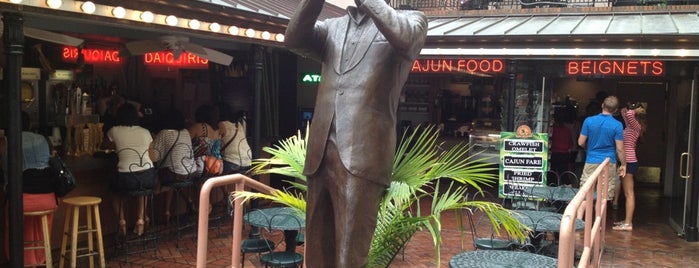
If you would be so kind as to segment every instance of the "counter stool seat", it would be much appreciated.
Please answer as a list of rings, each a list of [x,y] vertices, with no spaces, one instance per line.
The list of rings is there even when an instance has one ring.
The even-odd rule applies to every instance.
[[[179,206],[180,192],[184,189],[190,188],[191,190],[194,185],[194,181],[190,179],[190,180],[175,182],[166,184],[165,187],[170,187],[173,192],[174,204],[175,224],[174,231],[176,236],[175,241],[176,248],[180,249],[179,242],[181,238],[181,231],[186,228],[195,224],[182,226],[180,219]]]
[[[99,254],[100,267],[106,267],[100,216],[99,207],[102,201],[102,198],[91,196],[78,196],[76,197],[66,198],[61,201],[65,204],[65,217],[60,255],[59,267],[63,268],[65,259],[69,258],[71,267],[77,267],[77,257],[89,257],[89,266],[94,268],[94,256]],[[87,233],[87,248],[78,248],[78,235]],[[80,208],[86,208],[86,226],[79,226],[80,216]],[[95,253],[94,244],[95,235],[97,240],[97,250]],[[67,243],[69,239],[71,243],[71,249],[67,251]],[[71,256],[66,256],[68,251]],[[80,255],[77,254],[80,250]]]
[[[28,250],[43,249],[45,254],[45,265],[47,268],[51,268],[53,264],[52,260],[50,240],[51,239],[49,231],[48,219],[48,215],[54,212],[56,209],[51,209],[49,210],[35,211],[29,212],[25,212],[22,214],[26,217],[41,217],[42,233],[42,239],[35,241],[25,241],[24,250]],[[39,265],[25,265],[25,267],[29,267],[44,266],[44,263]]]

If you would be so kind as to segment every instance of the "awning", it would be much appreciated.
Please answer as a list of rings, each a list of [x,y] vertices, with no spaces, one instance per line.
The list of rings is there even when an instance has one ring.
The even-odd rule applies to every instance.
[[[699,56],[699,50],[695,54],[692,49],[699,47],[699,15],[697,11],[632,13],[628,12],[610,13],[526,14],[483,16],[437,17],[429,19],[428,40],[423,55],[428,51],[432,54],[448,54],[459,49],[461,54],[469,50],[468,54],[483,53],[504,55],[503,50],[512,55],[552,55],[552,51],[572,55],[584,55],[604,53],[610,56],[661,56],[665,55],[690,56]],[[638,51],[643,51],[641,55],[637,55]]]

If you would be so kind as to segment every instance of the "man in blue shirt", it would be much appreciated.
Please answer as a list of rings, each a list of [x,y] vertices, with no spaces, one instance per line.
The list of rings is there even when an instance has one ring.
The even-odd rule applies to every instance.
[[[614,96],[610,96],[605,98],[602,104],[602,113],[586,118],[582,126],[581,132],[578,140],[578,144],[587,151],[586,161],[581,178],[581,187],[594,171],[606,158],[610,158],[610,165],[608,179],[608,199],[610,200],[614,197],[615,179],[619,176],[624,176],[626,172],[626,167],[624,150],[623,145],[623,127],[621,123],[612,116],[618,110],[618,99]],[[618,158],[620,162],[618,168],[614,168]]]

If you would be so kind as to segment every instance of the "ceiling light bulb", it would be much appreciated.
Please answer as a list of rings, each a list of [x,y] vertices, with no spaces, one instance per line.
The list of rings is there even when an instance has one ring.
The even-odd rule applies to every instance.
[[[220,24],[219,24],[215,22],[209,25],[209,29],[213,32],[219,32],[221,28]]]
[[[238,35],[239,33],[239,28],[235,26],[230,26],[228,29],[229,34],[234,35]]]
[[[86,13],[88,14],[92,14],[95,12],[96,8],[95,4],[93,2],[89,1],[85,2],[81,5],[81,10]]]
[[[285,37],[284,34],[276,34],[275,36],[275,40],[278,42],[284,42]]]
[[[119,6],[117,7],[115,7],[112,11],[112,15],[117,18],[124,18],[126,14],[126,11],[123,7]]]
[[[266,40],[269,40],[271,38],[271,34],[267,31],[264,31],[261,35],[262,38]]]
[[[199,21],[195,19],[191,19],[193,20],[190,20],[188,24],[191,29],[195,29],[195,30],[200,28],[201,25]]]
[[[177,17],[173,15],[170,15],[166,17],[165,21],[167,25],[172,26],[176,26],[178,22],[178,18]]]
[[[57,9],[60,8],[62,4],[62,0],[47,0],[46,3],[49,7],[53,9]]]
[[[140,17],[142,21],[149,23],[153,22],[154,18],[154,14],[152,12],[148,11],[143,11],[145,12],[141,13]]]
[[[253,38],[255,35],[255,30],[251,28],[249,28],[245,31],[245,35],[250,38]]]
[[[23,1],[21,0],[10,0],[10,2],[15,4],[19,4]]]

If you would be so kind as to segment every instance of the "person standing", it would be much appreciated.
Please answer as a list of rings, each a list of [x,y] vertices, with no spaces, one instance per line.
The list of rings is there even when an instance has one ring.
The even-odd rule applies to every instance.
[[[380,202],[389,184],[396,143],[396,113],[401,91],[414,62],[424,44],[428,27],[425,15],[418,11],[396,11],[383,0],[355,0],[356,7],[347,7],[347,15],[322,21],[317,21],[325,0],[302,0],[288,25],[285,35],[285,45],[294,53],[322,62],[321,74],[323,78],[318,88],[314,117],[311,123],[304,170],[308,184],[306,221],[307,225],[306,260],[307,267],[365,267],[368,262],[368,254],[374,231]]]
[[[607,96],[602,103],[602,112],[594,116],[590,116],[584,120],[580,135],[578,139],[578,145],[587,150],[586,159],[581,178],[581,188],[587,179],[594,171],[606,158],[610,158],[610,166],[608,176],[608,199],[614,198],[615,178],[626,174],[626,160],[623,143],[623,128],[621,123],[612,116],[618,111],[618,99],[614,96]],[[620,162],[618,168],[614,168],[617,161],[617,156]]]
[[[554,125],[552,128],[552,133],[550,142],[552,147],[550,148],[551,154],[551,169],[559,175],[566,171],[572,170],[571,154],[575,146],[571,130],[564,123],[564,116],[557,114],[554,118]]]
[[[23,111],[21,114],[22,126],[22,171],[22,199],[24,212],[32,212],[48,210],[55,210],[57,207],[57,199],[54,193],[54,189],[53,179],[49,170],[50,147],[45,137],[30,131],[30,119],[28,113]],[[24,241],[38,241],[43,240],[42,226],[40,217],[24,217]],[[24,266],[43,266],[46,261],[44,249],[24,250]],[[7,258],[12,258],[9,254],[9,234],[5,234],[5,253]],[[51,233],[54,213],[53,212],[48,215],[48,222],[49,238]],[[5,221],[5,229],[9,230],[8,221]]]
[[[645,113],[645,109],[640,102],[629,103],[629,105],[621,111],[626,127],[624,130],[624,149],[626,157],[627,168],[626,173],[622,179],[622,183],[625,199],[625,220],[616,223],[612,230],[631,231],[633,228],[632,223],[635,207],[634,174],[638,171],[639,165],[636,153],[636,146],[639,139],[643,132],[644,128],[637,116]]]

